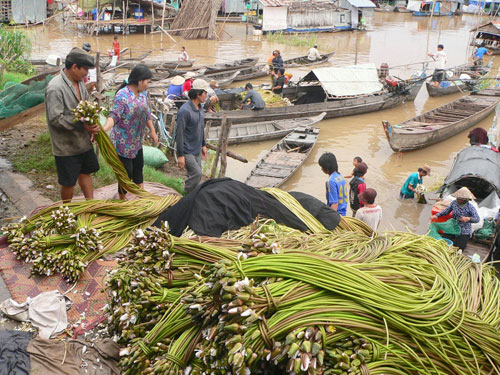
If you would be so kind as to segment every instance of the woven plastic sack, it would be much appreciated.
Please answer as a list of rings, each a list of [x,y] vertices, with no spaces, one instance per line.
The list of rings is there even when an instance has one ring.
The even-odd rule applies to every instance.
[[[482,228],[478,230],[474,233],[475,238],[480,239],[486,239],[490,237],[495,231],[495,223],[491,220],[485,220]]]
[[[143,146],[143,148],[144,164],[155,168],[159,168],[167,162],[168,162],[168,158],[166,156],[162,151],[157,148],[148,146]]]
[[[447,234],[452,235],[460,235],[461,231],[459,225],[455,219],[450,219],[445,222],[434,222],[430,224],[428,236],[432,237],[436,239],[442,239],[442,237],[439,233],[439,230]]]

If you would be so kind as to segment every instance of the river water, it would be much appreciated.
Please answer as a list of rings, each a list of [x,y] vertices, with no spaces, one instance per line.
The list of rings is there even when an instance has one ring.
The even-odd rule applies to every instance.
[[[436,98],[429,98],[424,86],[415,100],[385,111],[322,121],[319,125],[320,135],[315,148],[302,168],[282,187],[287,191],[295,190],[308,193],[324,201],[326,175],[322,173],[317,162],[322,153],[329,151],[335,154],[339,163],[340,173],[351,174],[353,157],[360,155],[369,167],[366,177],[367,186],[377,189],[377,203],[383,207],[383,218],[381,229],[411,230],[423,234],[428,226],[431,204],[420,205],[407,201],[403,202],[398,199],[400,188],[409,174],[416,171],[422,164],[428,164],[432,169],[431,177],[424,177],[424,185],[429,187],[439,185],[447,174],[455,156],[468,142],[466,131],[436,145],[417,151],[397,154],[391,151],[380,122],[385,119],[394,124],[461,97],[457,94]],[[348,32],[317,34],[320,52],[335,51],[335,55],[329,62],[332,66],[371,62],[376,64],[387,63],[392,67],[400,67],[391,70],[392,74],[405,78],[419,69],[422,65],[401,66],[407,64],[425,61],[427,52],[434,52],[438,43],[444,44],[450,67],[465,63],[470,57],[470,29],[488,20],[469,15],[429,18],[396,13],[375,13],[373,28],[368,32]],[[209,64],[253,56],[259,57],[261,62],[265,62],[273,49],[280,49],[284,59],[306,54],[309,47],[294,47],[267,41],[265,36],[255,36],[241,24],[226,24],[219,40],[211,41],[202,40],[186,41],[176,36],[176,44],[165,35],[162,42],[159,34],[133,34],[119,37],[121,48],[130,47],[134,56],[153,48],[152,57],[161,57],[167,60],[176,60],[181,45],[185,46],[191,58],[196,60],[196,64]],[[33,57],[44,57],[50,54],[64,55],[74,46],[80,46],[85,42],[91,43],[93,49],[105,53],[112,45],[112,34],[91,37],[68,26],[54,25],[32,29]],[[260,157],[274,145],[276,140],[231,147],[234,151],[248,158],[249,164],[243,165],[237,161],[229,160],[227,176],[243,181]],[[307,73],[308,69],[291,69],[295,80]],[[478,125],[487,129],[491,126],[493,114]]]

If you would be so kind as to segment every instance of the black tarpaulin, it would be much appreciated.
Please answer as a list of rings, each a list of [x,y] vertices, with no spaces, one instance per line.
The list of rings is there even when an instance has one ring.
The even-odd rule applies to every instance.
[[[250,224],[259,216],[275,220],[278,223],[303,231],[308,231],[307,226],[287,208],[270,194],[237,181],[227,178],[208,180],[199,186],[176,204],[161,214],[153,225],[159,227],[162,221],[168,221],[171,233],[179,237],[188,225],[196,234],[217,237],[227,230],[234,230]],[[303,193],[291,193],[300,203],[328,229],[333,230],[340,221],[340,216],[316,198]]]
[[[0,374],[17,375],[30,375],[30,358],[27,352],[27,346],[31,338],[31,333],[19,331],[0,331]]]

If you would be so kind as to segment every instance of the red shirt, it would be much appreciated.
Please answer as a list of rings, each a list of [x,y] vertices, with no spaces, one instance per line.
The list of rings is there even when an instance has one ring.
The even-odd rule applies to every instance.
[[[116,40],[113,41],[114,55],[119,57],[120,55],[120,46],[118,41]]]
[[[184,82],[182,91],[184,92],[189,91],[192,87],[193,80],[192,79],[188,79]]]

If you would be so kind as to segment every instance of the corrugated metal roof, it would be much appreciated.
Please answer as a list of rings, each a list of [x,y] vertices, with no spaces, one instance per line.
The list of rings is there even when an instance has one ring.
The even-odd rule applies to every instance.
[[[274,7],[286,6],[290,4],[292,2],[288,0],[259,0],[259,3],[263,5],[263,6]]]
[[[376,8],[375,4],[369,0],[346,0],[353,6],[359,8]]]
[[[383,85],[379,80],[376,66],[372,63],[351,66],[323,68],[314,69],[304,77],[303,81],[312,81],[316,78],[321,84],[326,93],[330,96],[340,97],[345,96],[350,96],[366,94],[377,92],[383,90]]]

